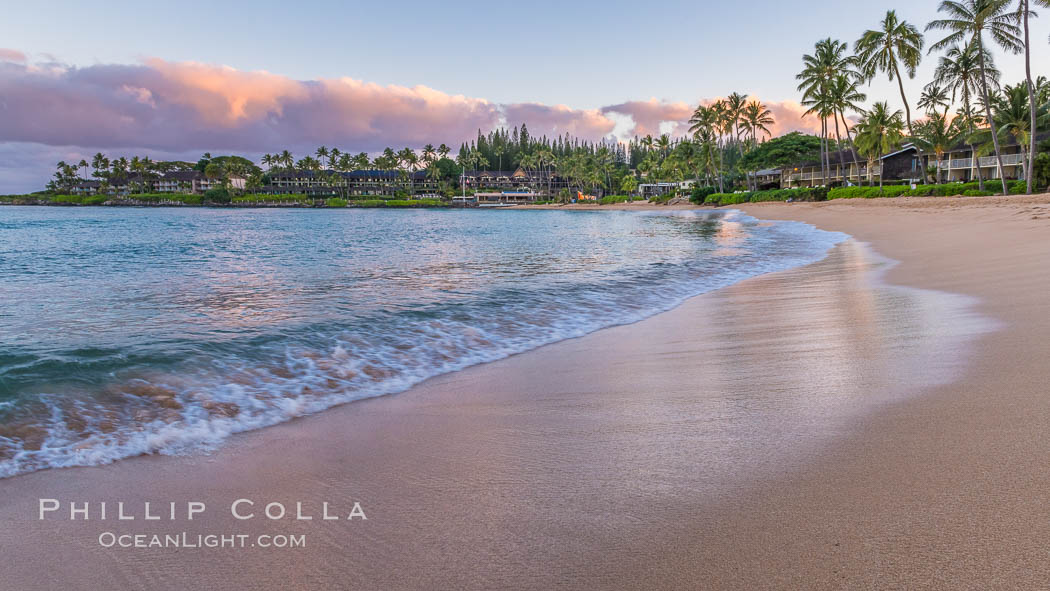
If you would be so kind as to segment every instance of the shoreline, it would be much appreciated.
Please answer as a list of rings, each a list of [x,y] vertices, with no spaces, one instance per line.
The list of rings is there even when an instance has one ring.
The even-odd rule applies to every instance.
[[[385,582],[388,588],[482,587],[500,584],[523,587],[689,588],[704,579],[712,588],[885,586],[935,578],[945,584],[1041,581],[1046,529],[1039,508],[1050,474],[1030,460],[1050,450],[1041,435],[1050,406],[1042,397],[1047,319],[1034,314],[1045,304],[1047,277],[1040,263],[1050,251],[1049,201],[981,198],[979,204],[943,198],[898,199],[891,203],[765,204],[734,206],[759,219],[794,219],[851,235],[901,263],[888,270],[887,282],[978,296],[982,313],[1005,322],[1004,330],[980,338],[966,374],[921,396],[897,401],[836,430],[836,445],[783,465],[768,466],[772,473],[731,493],[676,479],[704,458],[674,454],[681,441],[662,432],[637,432],[645,415],[662,407],[638,407],[637,392],[673,390],[680,394],[662,400],[670,414],[662,426],[675,425],[690,379],[708,383],[718,376],[689,373],[715,361],[719,349],[697,348],[692,334],[732,308],[695,305],[701,299],[770,297],[771,275],[750,279],[634,324],[609,329],[438,378],[397,396],[371,399],[241,436],[210,456],[136,458],[107,466],[39,472],[4,480],[6,496],[0,503],[0,545],[11,550],[15,581],[30,583],[45,543],[57,544],[64,560],[50,573],[62,579],[83,568],[94,583],[133,588],[163,574],[175,586],[192,582],[171,553],[151,552],[146,563],[127,552],[101,551],[79,523],[38,523],[25,517],[25,504],[39,493],[94,501],[112,487],[142,498],[165,494],[219,498],[249,489],[258,498],[288,498],[305,489],[336,496],[348,485],[367,508],[369,498],[381,498],[391,507],[333,536],[318,528],[298,528],[329,543],[325,551],[196,556],[206,581],[221,582],[246,560],[259,569],[261,585],[279,587],[289,570],[330,580]],[[440,513],[435,522],[405,523],[412,564],[396,574],[372,571],[384,554],[364,546],[391,547],[391,535],[382,529],[402,511],[415,515],[414,501]],[[772,326],[767,312],[750,311],[733,321],[764,333]],[[590,472],[609,461],[608,454],[621,455],[622,465],[656,472]],[[612,425],[631,425],[643,448],[623,447],[636,439],[613,439]],[[574,503],[548,495],[557,491],[599,512],[573,516]],[[565,555],[552,554],[535,539],[558,541]],[[512,500],[516,491],[545,510],[537,512]],[[407,499],[391,499],[390,485],[405,487]],[[531,376],[523,391],[506,378]],[[203,488],[201,471],[220,478]],[[720,368],[748,365],[730,356]],[[117,574],[88,566],[99,559]],[[654,494],[653,482],[677,494]],[[337,556],[349,564],[324,566]],[[458,571],[437,570],[448,560]],[[589,355],[596,340],[603,355]],[[447,499],[434,507],[432,493]]]

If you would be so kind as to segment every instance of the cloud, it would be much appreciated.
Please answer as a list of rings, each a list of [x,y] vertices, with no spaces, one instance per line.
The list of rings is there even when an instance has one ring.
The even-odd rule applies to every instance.
[[[552,137],[566,134],[587,139],[597,139],[608,136],[613,132],[616,122],[597,109],[587,110],[573,109],[563,105],[550,106],[537,103],[516,103],[502,106],[506,124],[513,125],[526,124],[531,135]]]
[[[807,133],[820,134],[820,119],[812,115],[803,118],[802,114],[808,109],[795,101],[782,101],[780,102],[765,102],[773,117],[776,122],[770,129],[773,137],[794,131],[801,131]]]
[[[665,102],[652,98],[647,101],[630,101],[615,105],[607,106],[601,109],[603,113],[616,113],[629,116],[634,121],[634,126],[629,133],[633,136],[659,135],[665,131],[662,127],[663,123],[672,123],[671,135],[685,135],[688,127],[687,121],[690,117],[695,107],[683,102]]]
[[[287,149],[296,154],[311,153],[319,145],[335,146],[345,150],[375,152],[384,148],[446,142],[453,147],[499,125],[527,124],[532,135],[552,137],[567,134],[589,140],[663,133],[685,136],[694,104],[647,99],[588,109],[536,103],[495,104],[485,99],[447,93],[424,86],[379,85],[347,77],[303,81],[264,71],[244,71],[225,66],[149,58],[138,64],[101,64],[78,68],[57,62],[51,55],[40,63],[28,63],[24,52],[0,48],[0,146],[45,146],[51,149],[29,150],[35,154],[114,152],[148,155],[156,159],[175,154],[185,156],[205,151],[253,154]],[[800,119],[804,109],[797,102],[767,102],[775,117],[774,135],[793,130],[817,131],[820,123],[812,118]],[[25,186],[26,171],[0,170],[0,191],[38,189],[51,173],[52,163],[36,169],[36,186]]]
[[[26,55],[22,52],[17,50],[5,48],[0,48],[0,61],[5,61],[21,63],[25,63],[27,59]]]
[[[440,137],[461,139],[499,122],[499,107],[483,99],[448,94],[426,87],[381,86],[348,78],[300,81],[265,72],[245,72],[222,66],[151,59],[140,65],[100,65],[81,68],[32,66],[0,62],[0,140],[113,148],[136,147],[173,151],[190,149],[245,150],[249,151],[334,144],[371,152],[389,145],[418,145]]]

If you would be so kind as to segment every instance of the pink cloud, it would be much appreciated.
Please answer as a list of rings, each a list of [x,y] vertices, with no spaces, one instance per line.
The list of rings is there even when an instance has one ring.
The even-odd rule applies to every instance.
[[[634,136],[657,135],[667,131],[673,136],[688,136],[688,120],[697,106],[681,102],[667,102],[652,98],[647,101],[631,101],[601,108],[602,113],[615,113],[629,116],[635,125],[628,134]],[[760,97],[751,96],[748,100],[760,100],[772,113],[775,124],[769,127],[773,137],[793,131],[800,131],[808,133],[819,133],[820,123],[818,119],[811,116],[802,118],[806,108],[795,101],[761,101]],[[711,105],[721,97],[700,100],[697,104]]]
[[[652,98],[647,101],[630,101],[616,105],[606,106],[601,109],[603,113],[616,113],[629,116],[635,124],[629,135],[640,136],[651,135],[655,136],[661,134],[661,123],[667,122],[675,124],[671,135],[684,135],[688,126],[686,122],[690,117],[695,107],[683,102],[666,102]]]
[[[819,118],[812,115],[803,118],[802,114],[808,109],[795,101],[783,101],[779,102],[764,102],[771,112],[776,123],[770,127],[773,137],[796,131],[819,134],[821,125]]]
[[[100,65],[83,68],[61,67],[41,68],[0,61],[0,95],[3,99],[0,121],[4,141],[104,147],[144,147],[170,151],[200,149],[256,151],[333,144],[350,149],[372,151],[391,145],[415,145],[437,140],[446,141],[468,138],[480,128],[487,129],[499,123],[499,107],[485,100],[448,94],[426,87],[379,86],[348,78],[300,81],[265,72],[245,72],[226,67],[195,63],[177,63],[152,59],[141,65]]]
[[[585,110],[573,109],[563,105],[550,106],[537,103],[516,103],[502,106],[502,108],[507,124],[514,125],[525,123],[533,136],[545,136],[552,137],[567,134],[585,139],[594,140],[608,136],[614,130],[615,122],[598,109]]]
[[[5,48],[0,48],[0,61],[5,61],[21,63],[25,63],[27,59],[26,55],[22,52],[17,50]]]

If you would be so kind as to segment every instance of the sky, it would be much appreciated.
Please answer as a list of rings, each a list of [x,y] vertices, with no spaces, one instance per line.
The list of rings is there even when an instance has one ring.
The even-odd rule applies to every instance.
[[[287,148],[302,156],[321,144],[355,152],[444,142],[453,146],[495,126],[526,123],[534,135],[570,133],[591,139],[685,131],[683,123],[696,105],[738,91],[769,104],[778,122],[773,132],[816,130],[819,122],[801,118],[794,76],[817,40],[830,36],[852,43],[865,29],[875,27],[889,8],[921,28],[936,15],[937,0],[917,0],[897,6],[848,0],[717,2],[587,2],[535,0],[526,4],[476,1],[372,3],[301,0],[293,4],[266,1],[213,3],[185,0],[176,3],[41,1],[8,5],[0,22],[0,193],[40,190],[58,160],[79,160],[97,152],[195,160],[204,151],[254,156]],[[1050,20],[1033,22],[1035,73],[1050,60]],[[871,99],[902,107],[896,85],[880,77],[866,89]],[[904,81],[912,104],[936,67],[936,55],[926,57],[915,80]],[[998,60],[1007,83],[1023,77],[1023,59],[1004,55]]]

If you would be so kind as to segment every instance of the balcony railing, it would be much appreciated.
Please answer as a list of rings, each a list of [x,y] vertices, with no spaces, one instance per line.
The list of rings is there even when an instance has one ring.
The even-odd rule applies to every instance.
[[[845,170],[841,170],[833,169],[828,172],[827,178],[829,181],[834,180],[840,180],[845,177],[859,180],[868,178],[868,169],[865,167],[858,169],[849,168]],[[800,181],[823,181],[825,177],[821,171],[814,171],[812,172],[792,173],[788,175],[788,180],[797,182]],[[877,176],[881,174],[881,166],[874,166],[871,170],[873,175]]]
[[[939,167],[942,169],[968,169],[974,167],[974,162],[972,158],[962,158],[960,159],[944,160],[938,163],[935,159],[931,159],[929,166],[935,169]],[[1013,166],[1023,164],[1023,156],[1019,154],[1006,154],[1002,156],[1004,166]],[[978,158],[979,165],[983,168],[996,167],[997,163],[995,156],[987,156]]]

